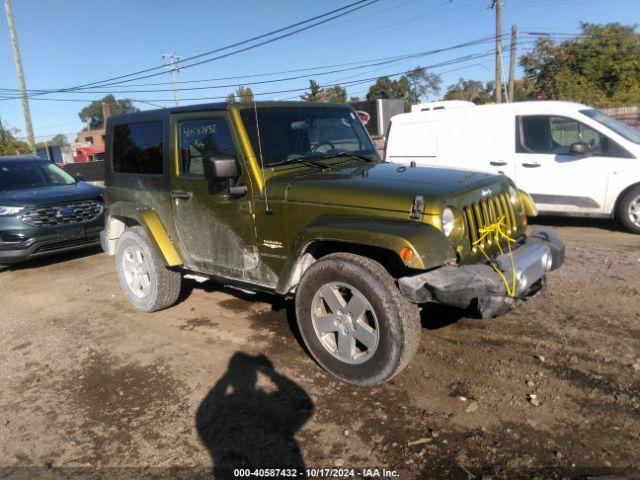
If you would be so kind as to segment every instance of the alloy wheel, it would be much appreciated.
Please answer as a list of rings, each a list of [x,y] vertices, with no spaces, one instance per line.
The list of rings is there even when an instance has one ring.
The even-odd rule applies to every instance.
[[[314,330],[320,342],[327,351],[340,361],[350,364],[358,364],[369,360],[378,348],[380,332],[375,312],[371,304],[363,294],[351,285],[341,282],[331,282],[322,286],[314,295],[311,307],[311,317]]]

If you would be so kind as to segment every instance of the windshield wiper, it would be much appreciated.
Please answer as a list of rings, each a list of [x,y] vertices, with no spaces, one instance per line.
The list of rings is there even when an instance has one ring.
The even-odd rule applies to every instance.
[[[271,167],[284,165],[297,163],[301,163],[321,168],[327,168],[327,165],[322,163],[313,161],[310,157],[302,156],[297,156],[278,162],[269,164],[268,167]],[[325,158],[323,157],[315,157],[318,158]]]
[[[350,157],[359,159],[364,160],[369,162],[373,162],[374,160],[368,156],[362,154],[346,151],[342,151],[337,153],[327,154],[322,156],[318,158],[322,158],[345,157]]]

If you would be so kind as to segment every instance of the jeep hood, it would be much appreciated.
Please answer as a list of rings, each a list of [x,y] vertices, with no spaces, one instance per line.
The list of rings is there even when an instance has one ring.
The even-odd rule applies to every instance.
[[[469,171],[428,167],[413,167],[392,163],[376,163],[372,164],[352,163],[322,170],[313,167],[305,168],[296,167],[277,171],[275,176],[268,180],[267,187],[270,198],[293,202],[315,203],[329,205],[338,205],[398,211],[410,211],[415,196],[420,195],[425,198],[425,213],[439,213],[441,204],[449,198],[486,186],[504,182],[507,177]]]

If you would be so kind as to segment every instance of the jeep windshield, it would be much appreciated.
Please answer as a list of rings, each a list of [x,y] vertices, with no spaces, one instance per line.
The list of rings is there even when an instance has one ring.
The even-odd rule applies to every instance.
[[[262,162],[265,167],[298,162],[311,164],[310,159],[315,165],[317,161],[337,156],[359,158],[371,161],[380,161],[374,146],[355,112],[348,108],[325,106],[276,106],[262,107],[258,105],[257,108],[246,108],[241,110],[241,116],[251,142],[254,152],[258,157],[262,156]],[[256,116],[259,127],[259,132],[256,126]]]
[[[20,160],[20,159],[4,161],[0,159],[0,191],[5,191],[44,187],[72,185],[76,183],[74,178],[56,165],[45,161],[36,161],[29,159]]]

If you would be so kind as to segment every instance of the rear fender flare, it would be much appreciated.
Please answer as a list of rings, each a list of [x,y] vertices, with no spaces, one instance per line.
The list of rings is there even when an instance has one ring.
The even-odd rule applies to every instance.
[[[106,222],[106,234],[108,242],[115,241],[118,239],[126,227],[126,219],[132,220],[139,225],[143,227],[148,236],[153,242],[155,247],[161,255],[164,261],[166,266],[175,266],[182,265],[183,261],[160,218],[154,210],[146,208],[141,208],[128,202],[118,202],[108,207]]]

